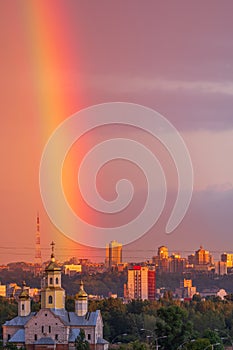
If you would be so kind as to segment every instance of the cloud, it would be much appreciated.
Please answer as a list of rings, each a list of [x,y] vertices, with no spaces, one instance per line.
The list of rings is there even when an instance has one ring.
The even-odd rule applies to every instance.
[[[141,77],[136,78],[113,76],[98,76],[92,77],[89,81],[90,87],[95,88],[101,88],[105,90],[114,92],[118,91],[131,93],[140,92],[161,90],[170,92],[171,91],[183,93],[205,94],[221,94],[229,96],[233,96],[233,81],[213,81],[197,80],[199,81],[191,80],[173,80],[158,78],[160,79],[146,78]]]

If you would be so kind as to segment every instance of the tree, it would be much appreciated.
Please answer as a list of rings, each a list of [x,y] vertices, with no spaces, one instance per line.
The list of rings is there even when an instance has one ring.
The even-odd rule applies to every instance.
[[[194,294],[192,300],[197,302],[201,302],[201,298],[200,294]]]
[[[219,334],[214,331],[210,329],[206,329],[208,330],[205,330],[204,334],[204,338],[206,338],[211,342],[209,343],[214,344],[218,343],[219,345],[214,347],[217,350],[223,350],[224,348],[222,344],[222,340],[219,335]]]
[[[121,344],[118,348],[118,350],[149,350],[149,349],[148,345],[144,343],[137,340],[137,341],[132,342],[127,344]]]
[[[204,349],[211,344],[209,340],[210,339],[204,338],[196,338],[198,339],[194,339],[196,340],[192,342],[191,341],[185,345],[186,349],[191,350],[202,350]]]
[[[87,340],[85,340],[85,333],[83,329],[80,329],[80,333],[77,337],[75,341],[75,349],[78,350],[90,350],[90,346]]]
[[[166,307],[162,307],[157,311],[158,319],[156,322],[156,326],[155,333],[156,337],[166,337],[159,340],[162,348],[171,350],[176,349],[187,339],[191,339],[193,330],[192,327],[192,323],[188,319],[188,315],[187,311],[178,306],[173,305]]]

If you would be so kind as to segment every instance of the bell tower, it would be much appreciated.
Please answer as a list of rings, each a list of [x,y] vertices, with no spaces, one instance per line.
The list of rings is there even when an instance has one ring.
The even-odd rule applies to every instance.
[[[18,316],[28,316],[31,312],[31,303],[30,298],[28,292],[28,291],[26,288],[26,284],[24,281],[23,284],[22,291],[19,296],[18,307]]]
[[[85,316],[88,311],[88,294],[85,292],[84,287],[83,281],[81,279],[80,284],[80,288],[79,292],[75,295],[75,311],[78,316]]]
[[[48,265],[45,269],[45,283],[41,291],[41,308],[62,309],[64,309],[65,305],[65,292],[63,288],[61,286],[61,269],[55,260],[54,249],[55,244],[53,241],[51,244],[52,250],[50,263]]]

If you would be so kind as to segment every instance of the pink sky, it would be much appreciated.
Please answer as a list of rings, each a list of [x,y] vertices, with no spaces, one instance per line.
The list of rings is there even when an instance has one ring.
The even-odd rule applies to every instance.
[[[164,225],[173,201],[168,201],[166,209],[157,225],[138,241],[125,248],[125,258],[152,257],[160,244],[167,244],[170,250],[183,252],[196,250],[200,244],[219,255],[219,251],[233,251],[232,219],[233,186],[233,165],[232,161],[233,139],[233,46],[232,38],[233,26],[232,18],[233,4],[227,1],[220,2],[208,0],[203,3],[180,1],[167,2],[159,1],[136,2],[132,1],[117,1],[85,2],[53,0],[16,1],[10,0],[0,3],[1,49],[1,127],[0,131],[1,153],[0,192],[1,196],[0,225],[0,263],[16,260],[33,261],[36,223],[36,212],[40,211],[42,252],[44,259],[48,257],[50,241],[56,241],[57,257],[63,259],[68,255],[101,257],[101,252],[88,249],[83,250],[58,231],[50,221],[42,205],[38,182],[39,164],[43,148],[53,130],[64,120],[81,108],[104,102],[117,101],[133,102],[153,108],[165,116],[181,133],[189,149],[194,169],[194,195],[187,215],[175,232],[169,236],[164,233]],[[169,189],[174,192],[177,180],[173,170],[169,176]],[[77,169],[72,169],[72,161],[67,174],[73,181]],[[145,136],[134,133],[134,137],[148,142]],[[164,169],[169,172],[169,162],[164,157]],[[82,147],[93,142],[94,138],[85,141]],[[139,197],[133,211],[140,206]]]

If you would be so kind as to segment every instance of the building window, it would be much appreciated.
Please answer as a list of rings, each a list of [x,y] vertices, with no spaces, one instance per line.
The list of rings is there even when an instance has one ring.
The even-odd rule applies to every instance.
[[[11,338],[10,334],[8,334],[7,339],[10,340],[10,336]]]
[[[48,303],[51,304],[53,303],[53,299],[51,295],[48,297]]]
[[[45,316],[47,316],[47,313],[45,313]]]
[[[54,283],[53,282],[53,280],[51,276],[50,278],[50,284]]]
[[[44,333],[44,326],[42,326],[42,333]]]
[[[22,304],[22,311],[24,311],[25,307],[24,308],[24,304]]]
[[[91,334],[88,333],[88,340],[91,340]]]
[[[58,340],[58,334],[55,334],[55,340]]]
[[[57,276],[56,280],[56,284],[59,284],[59,280]]]
[[[34,335],[34,340],[37,341],[37,334]]]
[[[49,333],[51,333],[51,326],[49,326]]]

